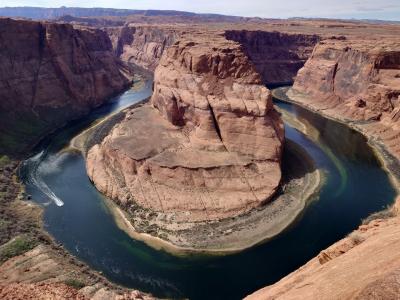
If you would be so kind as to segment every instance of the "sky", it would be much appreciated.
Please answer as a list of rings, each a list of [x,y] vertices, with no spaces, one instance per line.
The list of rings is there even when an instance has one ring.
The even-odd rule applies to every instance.
[[[65,6],[86,7],[102,7],[136,9],[151,9],[188,11],[202,13],[217,13],[231,15],[272,18],[303,17],[350,18],[365,19],[400,20],[400,0],[288,0],[199,0],[195,1],[191,0],[88,0],[84,1],[80,0],[0,0],[0,6],[30,6],[53,7]]]

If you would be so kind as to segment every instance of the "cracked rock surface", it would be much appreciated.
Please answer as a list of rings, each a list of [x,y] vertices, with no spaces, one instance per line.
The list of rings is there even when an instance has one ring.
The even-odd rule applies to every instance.
[[[271,95],[268,89],[263,86],[261,78],[238,43],[227,40],[221,35],[205,35],[199,34],[188,39],[181,38],[165,51],[155,72],[154,93],[149,103],[128,112],[124,120],[115,126],[103,141],[89,150],[87,158],[87,168],[89,176],[100,191],[122,205],[127,206],[134,203],[153,211],[166,213],[177,222],[209,221],[237,216],[265,203],[275,194],[281,178],[280,162],[284,135],[283,124],[277,112],[273,109]]]

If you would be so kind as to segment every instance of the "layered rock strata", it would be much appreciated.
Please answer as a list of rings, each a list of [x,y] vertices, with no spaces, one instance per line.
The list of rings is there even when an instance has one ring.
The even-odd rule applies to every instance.
[[[100,145],[96,145],[88,152],[87,165],[88,175],[100,191],[126,207],[136,204],[152,211],[165,213],[169,221],[185,222],[217,220],[242,214],[267,202],[276,191],[281,178],[280,163],[284,134],[282,121],[272,105],[271,94],[262,84],[261,78],[238,44],[217,35],[200,35],[189,39],[181,39],[165,51],[155,73],[154,93],[150,103],[127,113],[125,120],[116,126]]]
[[[392,154],[400,158],[400,41],[395,39],[371,40],[357,40],[326,40],[317,45],[311,57],[299,72],[292,90],[288,93],[291,98],[325,114],[343,121],[352,123],[369,136],[381,140]]]
[[[70,25],[6,19],[0,19],[0,62],[1,66],[0,73],[0,152],[13,154],[22,152],[37,142],[38,138],[69,121],[83,115],[93,108],[102,104],[111,96],[125,89],[130,83],[127,74],[128,70],[113,54],[110,40],[105,32],[93,29],[75,29]]]
[[[255,66],[256,69],[261,76],[265,84],[269,84],[292,83],[298,71],[304,64],[311,55],[314,47],[320,39],[319,35],[301,34],[290,34],[278,32],[272,32],[257,30],[252,31],[246,30],[227,30],[225,33],[226,38],[238,42],[242,44],[246,53]]]
[[[128,24],[128,25],[122,27],[110,28],[105,29],[108,33],[112,41],[116,55],[126,62],[130,62],[149,70],[154,71],[160,60],[164,50],[174,42],[182,32],[169,26],[152,26]]]
[[[399,197],[392,212],[387,212],[380,217],[393,216],[388,219],[377,218],[366,225],[362,225],[355,231],[347,237],[323,251],[305,265],[287,276],[275,284],[262,289],[244,299],[250,300],[255,299],[387,299],[398,299],[400,288],[399,278],[400,274],[400,220],[398,208],[400,203]]]
[[[223,35],[229,40],[235,41],[242,45],[246,54],[254,65],[257,71],[261,76],[264,84],[270,84],[291,83],[299,70],[310,56],[314,47],[320,39],[319,35],[286,33],[258,30],[246,30],[242,29],[230,30],[215,30],[199,26],[195,26],[191,31],[186,31],[184,26],[127,24],[123,27],[109,28],[105,29],[110,35],[116,53],[122,60],[134,63],[149,70],[154,71],[158,64],[164,50],[180,37],[189,36],[198,32],[206,32],[209,34]]]
[[[394,176],[394,183],[398,186],[400,175],[399,167],[400,151],[400,41],[394,37],[378,39],[356,39],[326,40],[319,43],[310,58],[299,72],[292,89],[287,94],[290,99],[322,114],[344,122],[365,134],[383,154],[386,166]],[[400,263],[399,251],[400,247],[399,231],[400,227],[399,209],[400,199],[398,197],[393,208],[373,215],[370,219],[376,219],[366,224],[362,225],[347,237],[324,250],[316,257],[300,268],[273,285],[265,287],[245,299],[397,299],[400,291],[399,277]]]

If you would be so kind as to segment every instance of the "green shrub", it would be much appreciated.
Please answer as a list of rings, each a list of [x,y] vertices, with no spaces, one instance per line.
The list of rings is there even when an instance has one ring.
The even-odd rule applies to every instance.
[[[0,232],[1,232],[7,229],[9,225],[11,222],[7,220],[1,219],[0,220]],[[2,194],[0,191],[0,197],[1,199],[1,194]]]
[[[0,247],[0,262],[4,262],[10,258],[20,255],[32,249],[37,245],[37,241],[33,239],[26,235],[21,235],[16,237]]]
[[[76,279],[68,279],[64,281],[65,284],[72,287],[76,289],[80,289],[86,286],[84,283]]]
[[[0,167],[3,167],[10,163],[12,161],[7,157],[9,156],[4,155],[2,156],[0,156]]]

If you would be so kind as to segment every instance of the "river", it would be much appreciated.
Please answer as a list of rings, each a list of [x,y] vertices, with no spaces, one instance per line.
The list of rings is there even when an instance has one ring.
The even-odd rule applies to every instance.
[[[237,254],[222,256],[195,255],[184,257],[177,257],[161,251],[154,250],[143,243],[132,239],[118,228],[101,195],[90,182],[86,174],[84,159],[80,153],[64,150],[71,139],[98,119],[138,102],[150,96],[152,83],[150,79],[141,90],[130,90],[117,97],[82,120],[73,122],[44,140],[38,147],[35,155],[24,162],[20,170],[20,176],[33,199],[45,208],[44,219],[45,229],[71,253],[95,269],[102,272],[108,279],[119,284],[152,293],[156,296],[177,298],[186,297],[193,299],[238,299],[264,286],[275,282],[305,263],[325,248],[358,227],[362,219],[392,203],[395,193],[388,177],[363,136],[343,125],[324,118],[295,105],[275,100],[275,104],[285,113],[308,125],[312,130],[305,134],[286,123],[286,138],[299,145],[308,152],[317,167],[324,172],[325,181],[319,193],[292,226],[272,240]],[[284,152],[283,176],[290,176],[288,172],[296,162],[291,152]]]

